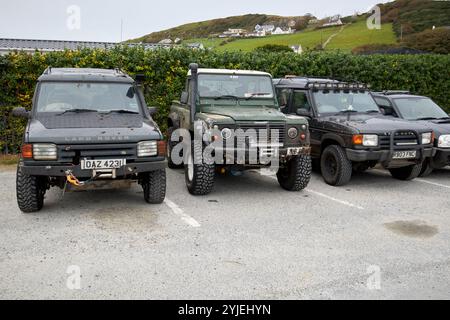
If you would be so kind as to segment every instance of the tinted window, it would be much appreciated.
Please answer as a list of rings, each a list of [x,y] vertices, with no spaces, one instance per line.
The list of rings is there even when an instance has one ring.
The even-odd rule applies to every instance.
[[[425,98],[398,98],[394,100],[403,118],[410,120],[415,120],[423,118],[436,118],[436,119],[449,117],[436,103],[434,103],[431,99]]]
[[[128,84],[100,83],[50,82],[40,84],[37,106],[37,112],[56,112],[58,113],[74,109],[88,109],[100,112],[109,112],[115,110],[123,110],[135,112],[139,112],[139,106],[137,94],[134,87]]]
[[[293,102],[294,112],[297,112],[297,110],[301,109],[305,110],[309,112],[311,109],[311,105],[308,100],[307,93],[302,91],[295,91],[293,97]]]
[[[332,91],[326,92],[324,91],[314,92],[314,96],[319,113],[336,113],[348,110],[353,110],[358,112],[379,111],[378,106],[375,101],[369,93],[370,92],[353,92],[337,91],[339,92]]]
[[[228,75],[205,74],[200,74],[198,78],[198,90],[201,98],[212,98],[226,96],[235,96],[239,98],[248,98],[254,96],[262,98],[274,98],[272,79],[267,76],[240,75],[226,74]]]

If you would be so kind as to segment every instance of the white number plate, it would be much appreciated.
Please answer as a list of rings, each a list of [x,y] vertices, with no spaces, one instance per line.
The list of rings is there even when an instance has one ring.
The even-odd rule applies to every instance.
[[[82,160],[81,163],[81,169],[84,170],[108,169],[117,169],[122,167],[126,165],[126,159],[113,159],[109,160]]]
[[[393,159],[415,159],[417,156],[417,151],[395,151],[393,155]]]

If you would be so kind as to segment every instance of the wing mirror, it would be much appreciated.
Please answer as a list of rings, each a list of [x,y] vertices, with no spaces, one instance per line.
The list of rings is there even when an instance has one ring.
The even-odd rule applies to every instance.
[[[18,117],[20,117],[28,119],[30,118],[30,112],[25,109],[24,107],[17,107],[12,110],[12,112],[13,116]]]
[[[184,92],[186,91],[182,92],[181,98],[180,101],[182,104],[188,104],[189,96],[188,92]]]
[[[387,116],[391,116],[394,115],[394,111],[393,108],[387,107],[383,106],[385,107],[382,107],[380,108],[383,114]]]
[[[149,112],[152,117],[158,113],[158,108],[156,107],[148,107]]]
[[[297,109],[296,114],[300,116],[307,117],[311,117],[311,112],[309,110],[303,109]]]

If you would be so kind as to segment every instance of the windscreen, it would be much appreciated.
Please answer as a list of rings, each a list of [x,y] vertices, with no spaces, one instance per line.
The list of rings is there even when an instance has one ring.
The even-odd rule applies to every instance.
[[[380,112],[378,107],[375,101],[369,92],[359,92],[347,91],[319,91],[314,93],[314,96],[319,113],[337,113],[347,111],[364,112]]]
[[[98,112],[126,111],[139,113],[139,104],[136,89],[131,84],[105,83],[52,82],[45,82],[40,85],[37,103],[37,112],[42,113],[60,113],[72,110],[90,110]]]
[[[274,98],[273,86],[271,78],[267,76],[241,75],[237,75],[229,74],[225,75],[209,74],[200,74],[198,78],[198,86],[199,96],[202,98],[216,98],[230,96],[228,97],[249,98],[253,97],[258,98]]]
[[[410,120],[427,119],[436,119],[447,118],[448,116],[439,106],[430,99],[426,98],[400,98],[394,100],[403,118]]]

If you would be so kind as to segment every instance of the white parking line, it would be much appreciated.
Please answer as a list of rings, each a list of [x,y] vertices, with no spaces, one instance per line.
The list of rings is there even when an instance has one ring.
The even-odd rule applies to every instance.
[[[412,181],[415,181],[428,184],[431,185],[445,188],[450,189],[450,186],[438,183],[433,182],[426,180],[417,178],[414,180]]]
[[[434,182],[426,180],[422,178],[417,178],[411,181],[414,182],[418,182],[427,184],[431,185],[448,189],[450,189],[450,186]],[[389,174],[381,170],[377,169],[373,169],[370,171],[374,171],[384,175],[389,175]]]
[[[365,208],[361,206],[353,204],[347,201],[338,199],[335,198],[327,195],[320,192],[315,191],[308,188],[303,191],[305,191],[313,194],[327,199],[338,203],[343,205],[361,210],[365,210]],[[277,178],[273,176],[269,175],[263,175],[276,180],[277,180]]]
[[[361,210],[365,210],[362,206],[356,205],[351,203],[347,201],[341,200],[335,198],[324,194],[307,188],[305,191],[327,199],[341,204],[344,205]]]
[[[180,217],[183,221],[192,227],[197,228],[201,226],[199,222],[198,222],[193,218],[187,214],[177,205],[173,202],[168,199],[167,198],[164,202],[172,211],[174,213]]]

